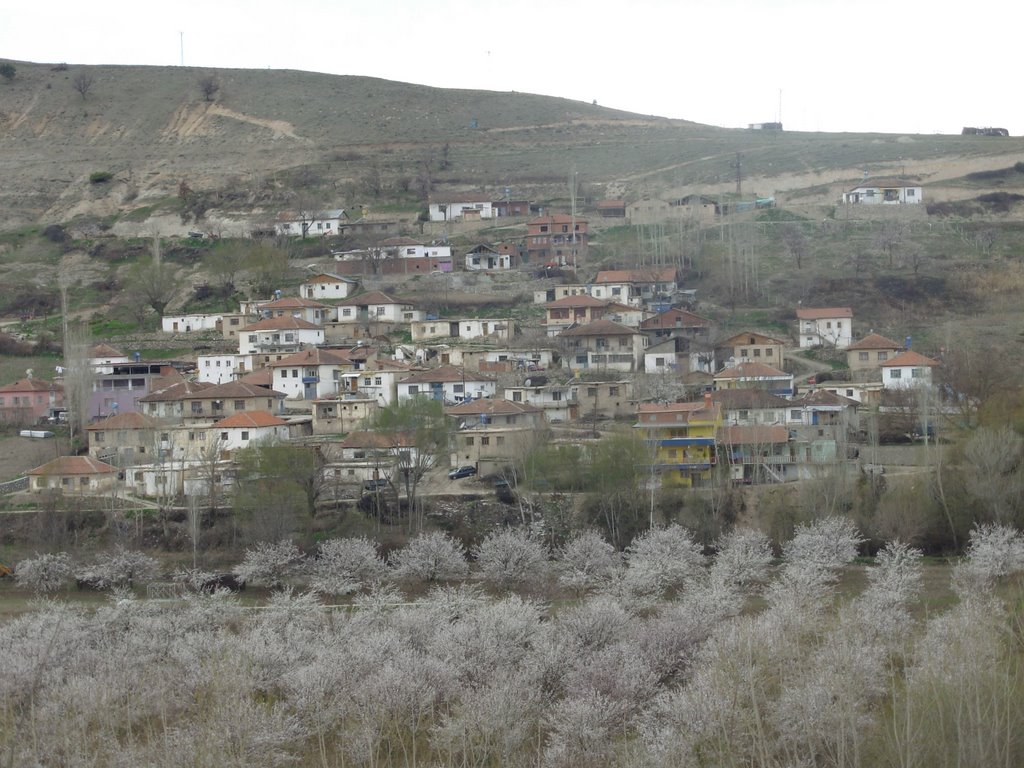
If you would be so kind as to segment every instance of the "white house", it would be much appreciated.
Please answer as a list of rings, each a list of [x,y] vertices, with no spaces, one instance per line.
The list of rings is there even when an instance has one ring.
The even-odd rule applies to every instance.
[[[276,317],[296,317],[318,325],[328,322],[334,319],[335,308],[329,306],[313,300],[299,297],[286,297],[262,303],[258,307],[258,314],[264,319]]]
[[[509,270],[512,266],[512,253],[502,253],[488,245],[482,244],[474,247],[465,254],[465,270],[470,271],[495,270]]]
[[[207,330],[217,330],[222,319],[222,314],[187,314],[185,315],[166,315],[162,317],[162,331],[170,333],[186,333]]]
[[[408,371],[384,370],[378,369],[346,373],[342,375],[349,383],[349,391],[354,391],[366,398],[371,399],[382,406],[389,406],[397,400],[397,382],[400,376],[405,376]]]
[[[275,224],[275,234],[279,236],[297,236],[301,237],[316,236],[328,236],[340,234],[342,224],[349,220],[344,209],[330,209],[332,210],[301,212],[286,212],[279,215],[278,220]]]
[[[852,309],[845,307],[833,307],[831,308],[802,308],[797,310],[799,344],[800,348],[811,348],[821,346],[828,346],[838,349],[845,349],[852,344]]]
[[[529,372],[548,369],[560,364],[560,358],[554,349],[546,348],[520,348],[513,349],[488,350],[484,354],[484,360],[489,363],[510,363],[513,370]]]
[[[301,319],[288,316],[271,318],[251,324],[239,333],[239,355],[248,355],[271,351],[297,351],[304,345],[318,346],[324,343],[325,333],[323,327]]]
[[[100,343],[92,347],[89,351],[89,363],[95,373],[100,374],[112,374],[115,365],[121,365],[129,363],[130,359],[119,350],[105,343]]]
[[[492,201],[480,195],[462,195],[460,196],[449,196],[436,198],[430,202],[428,208],[430,222],[440,222],[472,218],[489,219],[495,216]]]
[[[406,300],[395,299],[380,291],[372,291],[344,300],[338,304],[338,322],[374,322],[409,323],[425,319],[425,311],[415,309],[415,304]]]
[[[355,366],[353,362],[338,351],[319,348],[310,348],[295,353],[268,365],[272,372],[272,388],[287,395],[288,399],[312,400],[320,398],[335,396],[344,391],[343,373],[354,371]]]
[[[254,443],[272,440],[288,440],[289,430],[286,420],[269,413],[260,411],[237,413],[213,424],[210,430],[220,441],[220,450],[225,451],[233,451],[248,447]]]
[[[679,288],[677,271],[673,266],[641,269],[607,270],[598,272],[591,290],[591,295],[597,298],[638,306],[657,297],[671,297]]]
[[[173,460],[134,466],[125,471],[125,484],[131,494],[151,497],[179,495],[201,497],[208,495],[211,480],[223,491],[228,491],[233,487],[235,478],[232,462],[227,460],[217,462],[213,464],[205,461],[192,461]]]
[[[238,356],[234,354],[219,354],[217,355],[198,355],[196,359],[197,377],[198,381],[219,384],[234,380],[245,368],[238,363]]]
[[[883,389],[907,389],[913,387],[930,387],[932,383],[932,369],[938,366],[939,362],[911,350],[907,350],[881,364]]]
[[[891,179],[866,179],[859,185],[848,191],[843,193],[842,201],[846,204],[881,204],[885,205],[914,204],[921,204],[923,200],[922,187],[911,183],[905,180]]]
[[[537,407],[543,410],[547,421],[552,422],[560,422],[573,421],[579,417],[579,403],[576,388],[567,384],[548,384],[544,378],[544,383],[537,382],[532,386],[528,385],[508,387],[504,388],[504,398],[509,401],[526,403]]]
[[[414,239],[406,237],[393,237],[382,241],[368,251],[369,256],[376,259],[389,258],[404,258],[409,259],[418,258],[451,259],[452,254],[450,245],[436,244],[424,244]]]
[[[573,370],[590,369],[627,372],[639,370],[643,364],[644,352],[649,342],[648,338],[635,329],[607,319],[602,318],[589,323],[569,328],[558,334],[558,338],[566,344],[567,353],[564,359],[566,364]]]
[[[466,340],[486,338],[495,341],[508,341],[514,335],[515,325],[506,318],[467,318],[463,319],[453,319],[425,320],[413,322],[410,326],[412,342],[434,339],[443,339],[455,338]]]
[[[312,276],[300,285],[299,293],[301,297],[310,300],[334,300],[346,298],[354,292],[359,284],[357,280],[344,277],[326,272],[322,272]]]
[[[434,369],[414,371],[397,383],[397,397],[399,401],[412,397],[425,395],[445,403],[458,403],[470,399],[493,396],[497,390],[494,379],[482,373],[469,371],[450,365],[446,365]]]

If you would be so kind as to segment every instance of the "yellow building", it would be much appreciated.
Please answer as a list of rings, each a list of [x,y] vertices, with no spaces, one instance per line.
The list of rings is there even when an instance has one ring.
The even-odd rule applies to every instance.
[[[638,406],[635,428],[645,430],[645,439],[655,452],[655,470],[660,474],[662,486],[681,487],[701,486],[709,482],[716,462],[717,434],[722,422],[720,404],[712,402],[710,394],[706,394],[703,400],[694,402],[661,404],[643,403]]]

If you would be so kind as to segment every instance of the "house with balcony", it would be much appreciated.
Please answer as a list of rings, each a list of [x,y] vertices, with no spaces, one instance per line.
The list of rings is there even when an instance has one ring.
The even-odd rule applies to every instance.
[[[302,298],[315,301],[330,300],[338,300],[348,298],[359,286],[358,280],[341,276],[328,272],[319,272],[306,279],[299,287],[299,293]]]
[[[401,401],[411,397],[424,396],[450,404],[455,404],[467,400],[485,397],[493,397],[496,391],[496,383],[493,378],[483,373],[470,371],[450,365],[443,365],[437,368],[413,371],[397,382],[397,399]]]
[[[797,477],[788,471],[794,460],[790,447],[790,432],[785,425],[726,425],[720,430],[718,444],[718,457],[728,464],[731,480],[736,483],[755,484],[784,482]]]
[[[853,436],[859,431],[859,409],[860,405],[857,401],[823,389],[819,389],[790,400],[786,409],[786,423],[790,428],[799,427],[835,427],[834,438],[840,440]]]
[[[506,401],[527,404],[540,409],[549,423],[574,421],[579,418],[580,413],[577,386],[565,383],[548,383],[547,378],[541,377],[542,381],[528,381],[521,385],[503,388],[503,396]]]
[[[475,464],[482,475],[494,471],[526,453],[544,439],[542,430],[545,426],[544,411],[540,408],[526,403],[510,401],[500,398],[487,398],[465,402],[445,409],[445,413],[452,421],[455,427],[451,437],[451,466]]]
[[[637,406],[634,428],[640,431],[650,452],[648,457],[632,457],[632,461],[649,464],[663,487],[700,487],[709,483],[717,460],[717,437],[721,424],[721,408],[707,395],[701,401],[682,403],[642,403]]]
[[[727,366],[715,374],[713,378],[713,386],[715,390],[752,388],[765,390],[773,394],[784,397],[788,397],[794,394],[793,375],[763,363],[755,362],[742,362],[734,365]]]
[[[750,388],[716,390],[711,393],[712,400],[721,406],[724,424],[737,426],[786,425],[788,409],[791,401],[762,389]]]
[[[566,346],[565,364],[572,370],[602,370],[626,372],[638,371],[642,369],[644,352],[648,343],[648,338],[634,328],[603,318],[593,322],[566,329],[557,336]]]
[[[674,267],[653,267],[621,270],[605,270],[598,272],[591,289],[591,293],[594,297],[628,304],[640,307],[650,304],[663,304],[670,301],[679,288],[678,270]]]
[[[248,325],[239,335],[239,355],[264,355],[270,353],[285,355],[299,351],[303,346],[319,346],[325,342],[325,331],[323,326],[303,319],[290,316],[282,316],[262,320]]]
[[[799,348],[804,349],[825,346],[837,349],[847,349],[852,342],[852,309],[848,307],[830,307],[828,308],[803,308],[797,309]]]
[[[355,363],[339,351],[315,347],[300,351],[268,365],[272,372],[272,388],[283,393],[291,400],[313,400],[337,395],[346,389],[342,374],[355,372]]]
[[[6,423],[18,425],[30,425],[54,416],[58,412],[64,410],[64,391],[62,385],[35,377],[29,370],[25,377],[0,387],[0,420]]]
[[[199,391],[211,389],[218,385],[206,382],[187,380],[179,375],[175,378],[171,378],[169,382],[155,388],[147,394],[137,399],[137,410],[152,418],[173,422],[179,422],[184,417],[184,398]]]
[[[347,435],[343,441],[333,447],[336,455],[325,467],[325,478],[340,484],[359,484],[372,480],[399,481],[400,468],[415,466],[417,453],[412,436],[390,434],[374,431],[354,431]]]
[[[642,320],[638,328],[655,343],[670,338],[682,338],[703,344],[707,344],[710,340],[712,321],[683,309],[674,307]]]
[[[851,344],[847,349],[846,354],[848,367],[853,372],[878,373],[882,365],[898,355],[904,350],[903,345],[876,333],[870,333],[869,335]]]
[[[575,266],[586,259],[588,251],[588,220],[564,214],[540,216],[527,222],[526,248],[528,261],[532,264],[563,266]]]
[[[584,294],[564,297],[544,304],[545,316],[543,322],[548,336],[555,336],[573,326],[590,323],[603,317],[608,307],[609,302]]]
[[[185,421],[206,421],[219,420],[237,414],[259,411],[270,414],[284,414],[286,393],[237,381],[231,381],[224,384],[204,387],[195,391],[180,395],[177,400],[177,417]]]
[[[317,325],[321,325],[334,319],[334,307],[329,306],[312,299],[299,297],[285,297],[258,304],[258,314],[263,319],[290,317],[298,318]]]

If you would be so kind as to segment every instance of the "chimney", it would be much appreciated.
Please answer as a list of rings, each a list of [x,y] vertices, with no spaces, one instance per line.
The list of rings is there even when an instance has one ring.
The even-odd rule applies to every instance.
[[[704,392],[704,407],[710,410],[713,406],[712,397],[711,392]]]

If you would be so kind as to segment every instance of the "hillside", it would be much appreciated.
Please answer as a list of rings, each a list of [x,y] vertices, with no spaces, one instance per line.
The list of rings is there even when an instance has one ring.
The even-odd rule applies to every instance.
[[[0,85],[0,229],[68,221],[79,215],[107,217],[135,210],[171,208],[182,180],[196,191],[217,193],[214,206],[239,212],[272,212],[303,195],[325,205],[416,203],[424,191],[484,190],[545,200],[565,197],[566,178],[574,169],[588,194],[624,196],[734,190],[736,155],[740,153],[745,192],[765,195],[784,193],[825,202],[866,171],[875,176],[902,172],[931,184],[975,171],[1006,168],[1024,157],[1024,138],[782,133],[725,129],[623,112],[591,104],[528,94],[439,89],[366,78],[271,70],[204,70],[175,67],[61,67],[17,62],[17,77]],[[219,87],[211,101],[205,101],[199,82],[212,76]],[[113,173],[113,184],[90,185],[89,176],[97,171]],[[73,86],[82,74],[92,80],[84,97]]]

